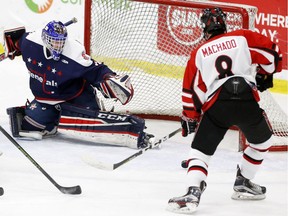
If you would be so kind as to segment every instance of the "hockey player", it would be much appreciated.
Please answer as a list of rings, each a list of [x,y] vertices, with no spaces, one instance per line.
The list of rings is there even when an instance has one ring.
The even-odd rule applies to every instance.
[[[168,210],[177,213],[193,213],[199,204],[201,196],[205,189],[208,172],[209,161],[228,129],[234,125],[242,130],[250,144],[244,151],[240,166],[238,166],[232,199],[241,200],[260,200],[265,198],[266,188],[251,182],[260,167],[265,155],[272,144],[272,132],[264,111],[258,105],[259,97],[257,89],[261,92],[273,86],[273,73],[282,71],[282,56],[278,46],[265,36],[249,30],[238,30],[228,33],[226,31],[226,15],[220,8],[204,9],[201,19],[204,37],[207,41],[192,52],[184,74],[182,99],[183,107],[183,114],[181,122],[182,128],[182,136],[186,137],[190,133],[195,132],[187,162],[187,184],[188,192],[183,196],[171,198],[168,202]],[[257,74],[253,68],[253,64],[257,64]],[[217,199],[217,193],[214,198]]]
[[[106,98],[116,98],[124,105],[128,103],[133,96],[134,90],[128,75],[118,75],[110,69],[104,64],[96,61],[86,54],[84,46],[75,40],[68,37],[66,26],[61,21],[51,21],[41,30],[33,32],[26,32],[25,27],[21,28],[5,31],[5,40],[8,52],[8,57],[13,60],[15,56],[23,55],[22,56],[30,75],[30,88],[35,98],[24,106],[20,107],[14,107],[7,109],[10,119],[12,133],[14,137],[30,137],[38,139],[55,135],[58,131],[62,133],[79,139],[134,148],[143,148],[153,143],[153,136],[144,132],[145,126],[145,121],[137,116],[101,111],[96,99],[95,94],[96,88],[101,91]]]

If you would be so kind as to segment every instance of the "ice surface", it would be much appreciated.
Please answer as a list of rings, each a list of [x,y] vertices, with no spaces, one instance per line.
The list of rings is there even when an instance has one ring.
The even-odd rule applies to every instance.
[[[168,200],[172,197],[182,195],[186,192],[185,181],[186,171],[180,167],[181,160],[185,159],[190,147],[191,137],[183,138],[178,134],[163,144],[160,150],[149,150],[142,155],[113,171],[105,171],[94,168],[81,161],[82,156],[91,156],[98,160],[109,163],[117,163],[137,151],[132,149],[110,146],[105,146],[67,139],[61,136],[40,141],[16,140],[42,167],[57,183],[63,186],[70,186],[81,185],[83,191],[81,195],[65,195],[60,192],[4,135],[0,133],[0,150],[4,153],[0,158],[0,185],[5,189],[5,194],[0,197],[0,216],[89,216],[167,216],[178,215],[165,211]],[[235,201],[230,198],[236,173],[236,167],[241,158],[241,153],[237,152],[238,138],[238,132],[230,131],[220,145],[209,166],[208,186],[203,196],[196,215],[207,216],[264,216],[268,215],[283,216],[288,216],[287,159],[287,153],[269,153],[254,181],[267,187],[267,198],[262,201]],[[24,104],[27,98],[32,99],[28,86],[28,73],[20,59],[14,61],[6,60],[0,63],[0,97],[1,101],[0,112],[0,125],[10,133],[6,108]],[[166,135],[179,127],[179,123],[167,121],[147,120],[148,132],[152,132],[158,137]],[[279,101],[283,109],[287,109],[287,95],[274,95]]]

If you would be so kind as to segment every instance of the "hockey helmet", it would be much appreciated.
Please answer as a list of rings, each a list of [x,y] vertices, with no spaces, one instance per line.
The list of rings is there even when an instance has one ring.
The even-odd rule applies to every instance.
[[[63,51],[66,39],[67,39],[67,34],[68,36],[67,30],[65,26],[62,22],[58,21],[51,21],[43,28],[42,33],[42,40],[45,46],[50,52],[53,59],[57,61],[60,59],[60,56]]]
[[[216,8],[212,9],[208,8],[203,10],[203,13],[201,17],[202,26],[204,34],[204,36],[207,36],[207,34],[212,34],[216,32],[218,33],[222,33],[226,32],[226,15],[222,10],[221,8]]]

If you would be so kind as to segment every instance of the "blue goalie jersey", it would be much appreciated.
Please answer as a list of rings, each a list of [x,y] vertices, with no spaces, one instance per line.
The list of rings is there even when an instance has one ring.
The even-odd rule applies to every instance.
[[[41,38],[41,31],[37,31],[24,34],[19,42],[19,46],[22,53],[22,57],[30,74],[30,88],[37,101],[49,104],[55,104],[73,99],[82,93],[84,86],[88,83],[95,86],[104,79],[106,75],[114,74],[105,64],[94,61],[90,56],[86,54],[84,46],[75,40],[70,40],[67,38],[60,60],[58,61],[53,60],[49,52],[44,45]]]

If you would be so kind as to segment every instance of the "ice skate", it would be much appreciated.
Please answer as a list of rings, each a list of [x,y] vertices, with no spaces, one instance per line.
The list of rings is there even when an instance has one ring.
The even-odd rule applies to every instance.
[[[188,214],[195,212],[199,204],[201,196],[204,191],[206,187],[206,183],[207,182],[203,181],[200,183],[200,187],[194,186],[190,186],[188,189],[188,191],[184,196],[176,197],[173,198],[168,201],[168,205],[167,210],[175,213]]]
[[[258,185],[254,183],[253,183],[248,179],[247,179],[241,175],[241,171],[239,167],[238,168],[236,178],[233,189],[234,189],[234,192],[232,196],[232,199],[239,200],[261,200],[266,198],[266,194],[265,196],[266,191],[266,187]]]

